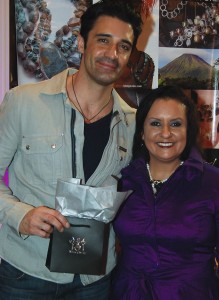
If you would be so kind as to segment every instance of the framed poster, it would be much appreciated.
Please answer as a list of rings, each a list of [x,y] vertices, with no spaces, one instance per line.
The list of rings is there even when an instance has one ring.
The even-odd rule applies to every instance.
[[[119,94],[132,106],[137,107],[142,100],[147,89],[155,88],[160,85],[176,84],[187,90],[196,99],[199,111],[201,128],[201,141],[210,162],[215,161],[215,155],[219,157],[219,144],[216,138],[219,132],[218,117],[219,98],[218,93],[219,55],[219,0],[192,0],[188,1],[182,0],[156,0],[151,15],[142,15],[143,21],[143,29],[122,78],[116,82],[115,87]],[[52,76],[67,67],[78,68],[80,63],[80,54],[77,50],[77,36],[80,24],[80,17],[85,9],[97,1],[83,0],[35,0],[36,5],[30,0],[9,0],[14,4],[15,10],[16,43],[17,55],[13,55],[14,61],[17,56],[17,84],[43,80]],[[212,116],[206,119],[207,113]],[[142,4],[147,2],[142,0]]]
[[[13,55],[13,59],[17,58],[17,80],[14,81],[13,85],[40,81],[51,77],[68,67],[78,68],[80,63],[80,54],[77,49],[77,37],[80,27],[80,17],[88,6],[96,2],[88,0],[65,0],[61,1],[57,0],[38,0],[34,2],[30,0],[10,0],[13,5],[15,25],[16,36],[13,43],[17,55]],[[152,19],[150,15],[145,21],[143,31],[137,47],[133,51],[128,65],[121,79],[117,82],[115,86],[120,95],[132,106],[138,105],[144,93],[145,89],[152,88],[155,64],[151,55],[145,52],[145,47],[147,47],[147,42],[151,33],[147,28],[151,28]]]
[[[18,84],[38,81],[50,78],[68,67],[78,68],[80,63],[80,54],[77,49],[77,37],[80,27],[80,18],[83,13],[92,2],[89,0],[65,0],[61,1],[57,0],[38,0],[34,2],[30,0],[13,0],[14,3],[15,15],[17,62]]]
[[[158,85],[178,85],[185,89],[190,95],[197,105],[199,115],[200,127],[200,143],[203,149],[204,157],[208,162],[219,167],[219,100],[218,85],[219,63],[219,1],[215,0],[192,0],[188,1],[178,0],[159,0],[159,57],[158,62],[159,78]]]
[[[9,30],[10,34],[9,49],[10,53],[9,55],[10,59],[9,64],[10,62],[10,67],[9,65],[10,71],[10,78],[9,87],[12,88],[18,85],[17,63],[17,56],[16,37],[16,29],[15,10],[15,5],[14,0],[9,0],[9,10],[10,28]]]

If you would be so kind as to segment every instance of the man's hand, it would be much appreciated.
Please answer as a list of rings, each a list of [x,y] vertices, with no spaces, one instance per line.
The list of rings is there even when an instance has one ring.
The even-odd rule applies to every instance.
[[[29,235],[36,235],[44,238],[48,238],[52,232],[53,230],[53,225],[58,231],[63,232],[64,228],[68,228],[71,226],[70,225],[64,216],[59,212],[53,209],[43,206],[39,206],[41,207],[34,208],[27,213],[22,220],[20,224],[19,229],[20,234]]]

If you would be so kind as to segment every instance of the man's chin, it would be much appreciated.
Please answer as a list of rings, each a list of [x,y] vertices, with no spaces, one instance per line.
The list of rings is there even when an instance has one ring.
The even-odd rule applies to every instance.
[[[118,80],[119,76],[100,76],[95,79],[98,84],[105,86],[112,85]]]

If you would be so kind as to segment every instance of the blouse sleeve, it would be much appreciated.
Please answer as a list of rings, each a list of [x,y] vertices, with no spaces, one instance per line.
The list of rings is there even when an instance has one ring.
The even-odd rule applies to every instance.
[[[216,272],[218,279],[219,277],[219,192],[218,190],[215,202],[215,212],[216,228],[216,247],[215,251],[216,255]]]

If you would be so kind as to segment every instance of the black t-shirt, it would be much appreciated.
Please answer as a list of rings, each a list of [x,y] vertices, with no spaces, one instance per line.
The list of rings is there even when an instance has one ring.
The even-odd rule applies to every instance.
[[[84,123],[84,136],[85,138],[83,152],[83,164],[85,177],[85,181],[87,181],[92,174],[93,174],[99,163],[101,159],[104,150],[106,146],[109,139],[110,131],[110,126],[112,114],[112,111],[111,113],[107,115],[99,120],[93,123],[88,124]]]

